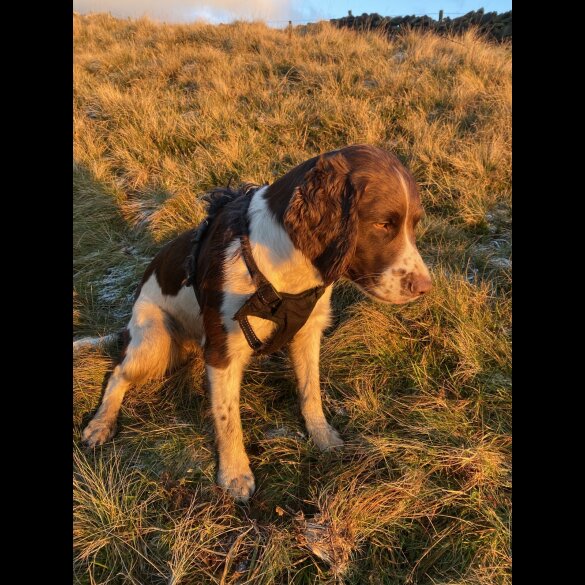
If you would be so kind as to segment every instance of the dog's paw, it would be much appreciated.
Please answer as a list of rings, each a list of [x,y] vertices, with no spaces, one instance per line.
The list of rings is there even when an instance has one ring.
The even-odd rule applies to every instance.
[[[341,438],[336,430],[327,423],[326,422],[320,424],[308,426],[308,430],[311,437],[318,448],[322,451],[330,450],[344,445],[344,442]]]
[[[112,438],[116,431],[116,423],[114,422],[105,421],[98,419],[92,419],[82,433],[82,443],[86,448],[93,448],[103,444]]]
[[[249,466],[238,468],[231,467],[221,468],[218,474],[218,485],[227,491],[232,498],[237,502],[246,503],[255,490],[255,482],[253,474]]]

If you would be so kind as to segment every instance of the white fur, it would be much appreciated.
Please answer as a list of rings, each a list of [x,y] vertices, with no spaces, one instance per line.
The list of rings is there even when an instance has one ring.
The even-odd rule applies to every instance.
[[[182,326],[188,336],[198,341],[201,340],[203,333],[203,325],[200,313],[200,309],[192,286],[183,286],[176,296],[164,295],[154,273],[153,273],[142,287],[139,297],[134,305],[132,319],[140,319],[140,312],[147,311],[149,306],[153,305],[175,318]],[[139,303],[142,309],[134,311]]]
[[[319,272],[306,256],[301,253],[293,244],[284,228],[278,223],[268,208],[268,204],[264,196],[267,188],[263,188],[256,192],[251,202],[249,210],[250,226],[250,240],[254,257],[259,268],[278,291],[295,294],[324,283]]]
[[[240,501],[246,501],[255,489],[254,477],[249,465],[249,461],[244,446],[239,407],[240,389],[244,365],[243,360],[231,360],[227,368],[220,369],[207,365],[206,370],[210,388],[210,396],[219,456],[218,482],[220,486],[229,491],[234,498]]]

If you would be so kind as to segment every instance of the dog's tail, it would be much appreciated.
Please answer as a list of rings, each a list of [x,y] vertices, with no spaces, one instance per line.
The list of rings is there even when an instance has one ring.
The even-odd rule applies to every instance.
[[[74,354],[83,349],[92,347],[95,348],[100,348],[119,341],[122,331],[111,334],[99,337],[86,337],[78,339],[73,342],[73,352]]]

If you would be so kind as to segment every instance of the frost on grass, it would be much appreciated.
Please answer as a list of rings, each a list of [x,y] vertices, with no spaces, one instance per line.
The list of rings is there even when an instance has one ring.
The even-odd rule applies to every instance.
[[[487,228],[490,234],[488,238],[474,244],[469,249],[470,255],[476,265],[469,267],[468,274],[468,280],[473,282],[481,271],[479,267],[484,267],[489,271],[512,270],[511,249],[512,245],[511,238],[511,211],[509,207],[505,205],[496,205],[492,210],[487,213],[485,217]]]
[[[473,257],[481,261],[491,268],[504,269],[510,269],[512,266],[512,262],[508,255],[507,247],[510,243],[504,239],[495,239],[486,244],[477,244],[471,248],[471,250]]]
[[[306,435],[300,431],[295,431],[287,427],[273,427],[275,428],[268,429],[265,433],[266,439],[287,438],[302,439],[306,439]]]
[[[86,337],[78,339],[73,342],[73,351],[75,352],[79,351],[83,349],[94,348],[100,348],[105,346],[110,343],[114,342],[117,338],[117,334],[115,333],[102,337]]]
[[[97,290],[97,294],[99,303],[107,306],[115,317],[119,319],[126,317],[130,314],[133,301],[134,293],[137,283],[135,273],[137,267],[125,265],[121,265],[108,268],[104,277],[98,281],[92,283]]]
[[[117,319],[125,319],[130,315],[136,289],[143,271],[153,258],[138,254],[136,246],[128,245],[121,249],[125,255],[130,257],[129,263],[125,262],[107,268],[103,277],[91,283],[92,288],[97,294],[98,305],[109,312]]]

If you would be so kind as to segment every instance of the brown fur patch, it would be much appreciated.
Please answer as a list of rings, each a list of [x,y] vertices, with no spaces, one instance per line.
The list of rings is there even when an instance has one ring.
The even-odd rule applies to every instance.
[[[317,267],[327,284],[337,280],[345,271],[355,249],[357,233],[357,202],[358,196],[349,177],[350,168],[347,161],[342,154],[336,153],[331,156],[321,156],[310,171],[306,173],[303,183],[296,187],[283,218],[283,224],[295,246],[303,252]]]
[[[226,368],[229,362],[227,351],[227,333],[222,320],[221,309],[223,301],[224,276],[223,272],[226,249],[231,242],[242,234],[241,225],[241,219],[244,203],[244,196],[240,195],[227,203],[216,212],[215,217],[208,230],[200,246],[194,278],[194,284],[198,289],[206,336],[204,348],[205,362],[216,368]]]
[[[191,250],[191,242],[196,229],[192,229],[183,233],[165,245],[152,260],[145,272],[135,294],[135,300],[137,299],[144,284],[150,277],[154,273],[161,290],[164,295],[176,296],[182,287],[186,276],[185,265],[186,259]]]

